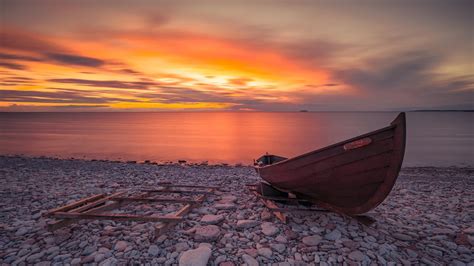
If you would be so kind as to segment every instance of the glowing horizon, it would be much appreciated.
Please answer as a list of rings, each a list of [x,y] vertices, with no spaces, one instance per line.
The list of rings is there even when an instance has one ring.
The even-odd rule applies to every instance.
[[[373,21],[363,21],[355,16],[343,16],[339,6],[319,5],[304,1],[300,3],[316,13],[310,13],[287,1],[270,6],[260,3],[248,9],[236,2],[222,5],[209,0],[198,6],[189,1],[180,3],[139,1],[131,8],[128,1],[118,1],[117,5],[87,1],[83,4],[49,1],[39,3],[22,1],[4,1],[0,54],[0,111],[34,111],[189,110],[339,110],[385,110],[409,108],[464,108],[472,106],[473,79],[472,74],[472,50],[462,44],[460,49],[453,51],[446,43],[453,33],[439,34],[436,22],[438,9],[423,10],[423,5],[416,10],[418,17],[411,23],[429,22],[425,27],[430,30],[423,38],[431,41],[432,51],[425,49],[426,43],[418,37],[409,37],[394,43],[392,34],[386,33]],[[448,7],[459,13],[446,18],[448,26],[457,25],[464,29],[470,27],[465,23],[473,16],[461,12],[466,2],[458,1]],[[387,17],[399,31],[399,35],[411,36],[420,29],[412,30],[395,10]],[[323,25],[314,23],[313,14],[320,14],[324,19],[334,22],[331,32]],[[281,15],[281,20],[269,17],[263,11],[267,9]],[[387,10],[369,1],[368,9]],[[456,36],[469,38],[469,32],[458,31]],[[238,21],[237,17],[247,11],[246,20]],[[400,4],[401,9],[413,8],[407,4]],[[329,11],[335,18],[324,18]]]

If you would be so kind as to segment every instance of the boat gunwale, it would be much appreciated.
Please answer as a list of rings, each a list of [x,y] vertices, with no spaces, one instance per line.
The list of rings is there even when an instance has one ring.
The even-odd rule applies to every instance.
[[[269,167],[280,165],[294,161],[307,156],[340,146],[342,146],[347,143],[354,141],[358,139],[366,137],[382,132],[393,129],[397,127],[397,124],[392,124],[390,125],[382,128],[354,137],[350,139],[344,140],[319,149],[315,150],[293,157],[287,159],[282,161],[277,162],[273,164],[262,166],[255,166],[256,170],[262,169],[271,168]]]

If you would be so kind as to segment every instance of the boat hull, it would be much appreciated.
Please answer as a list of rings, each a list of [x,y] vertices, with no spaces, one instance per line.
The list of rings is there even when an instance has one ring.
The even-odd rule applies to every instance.
[[[394,185],[397,178],[403,161],[406,138],[406,129],[405,114],[401,113],[389,126],[315,151],[268,165],[257,165],[256,170],[262,178],[277,189],[295,194],[298,198],[307,199],[321,207],[331,210],[351,215],[361,214],[369,211],[377,206],[387,197]]]

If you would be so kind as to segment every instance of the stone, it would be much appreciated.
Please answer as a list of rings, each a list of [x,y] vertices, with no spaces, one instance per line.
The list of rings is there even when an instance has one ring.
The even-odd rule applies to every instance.
[[[25,227],[22,227],[18,229],[15,233],[16,236],[22,236],[28,233],[29,232],[29,228]]]
[[[261,212],[260,218],[261,216],[261,220],[266,221],[266,220],[270,220],[272,217],[272,216],[271,212],[265,209]]]
[[[325,239],[332,241],[339,240],[341,237],[341,232],[339,230],[335,229],[334,230],[324,236]]]
[[[160,252],[160,250],[158,246],[156,245],[150,245],[148,249],[148,254],[151,256],[156,257]]]
[[[225,262],[221,262],[217,265],[222,266],[235,266],[235,264],[231,261],[223,261]]]
[[[218,203],[214,205],[214,208],[220,210],[232,210],[236,208],[236,205],[232,203]]]
[[[225,216],[221,215],[206,214],[201,218],[201,222],[205,224],[217,224],[223,221]]]
[[[272,258],[271,257],[273,253],[271,249],[266,247],[261,247],[263,248],[258,248],[257,251],[258,255],[268,258]]]
[[[242,257],[243,262],[249,266],[259,266],[259,265],[258,261],[249,255],[245,254],[243,254]]]
[[[256,226],[261,222],[254,220],[238,220],[236,225],[237,229],[244,229],[251,228]]]
[[[285,251],[286,247],[286,245],[282,244],[270,244],[270,246],[271,248],[279,253],[283,253]]]
[[[201,246],[197,248],[183,252],[179,260],[179,265],[182,266],[206,266],[210,257],[212,252],[210,247],[205,246]]]
[[[222,195],[220,202],[223,203],[234,203],[237,199],[237,197],[232,195],[224,195],[223,197]]]
[[[81,263],[81,258],[74,258],[73,260],[72,258],[71,265],[80,265]]]
[[[282,243],[286,243],[289,241],[282,235],[278,235],[275,239],[277,242]]]
[[[357,261],[362,261],[364,259],[364,255],[361,251],[357,250],[355,251],[354,251],[350,253],[349,253],[348,257],[352,260]]]
[[[114,249],[115,250],[121,252],[122,252],[127,248],[128,244],[126,241],[119,241],[115,244]]]
[[[320,243],[322,239],[321,237],[317,235],[312,235],[314,236],[307,236],[302,239],[302,241],[305,245],[310,246],[316,246]]]
[[[195,235],[194,237],[196,241],[216,241],[220,234],[220,230],[218,226],[214,225],[207,225],[205,226],[200,226],[196,228]]]
[[[96,251],[97,249],[97,247],[92,245],[90,246],[88,246],[83,250],[82,255],[85,256],[89,255]]]
[[[45,252],[44,251],[42,252],[36,253],[31,255],[26,258],[27,262],[31,263],[43,257]]]
[[[175,245],[175,250],[176,252],[180,252],[185,251],[189,249],[189,246],[187,242],[180,242]]]
[[[104,260],[105,259],[105,255],[101,253],[97,253],[94,258],[94,262],[98,263]]]
[[[412,240],[412,237],[408,235],[400,233],[393,233],[392,236],[397,239],[400,240],[404,241],[408,241]]]
[[[267,236],[272,236],[276,235],[279,231],[278,227],[277,227],[272,223],[268,222],[264,222],[261,226],[262,232],[264,234]]]

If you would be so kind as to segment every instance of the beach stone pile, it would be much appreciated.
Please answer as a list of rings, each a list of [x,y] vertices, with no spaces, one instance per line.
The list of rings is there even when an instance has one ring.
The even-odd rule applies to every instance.
[[[245,185],[257,182],[258,178],[252,168],[243,166],[174,164],[168,165],[40,158],[10,157],[0,156],[0,264],[11,265],[35,264],[40,265],[118,265],[137,264],[160,265],[409,265],[430,264],[474,265],[474,168],[404,168],[389,198],[369,214],[378,221],[370,226],[364,226],[353,219],[332,213],[288,214],[288,223],[284,224],[273,216],[254,195],[249,193]],[[155,223],[100,221],[83,221],[50,233],[44,228],[48,220],[42,216],[46,211],[94,194],[115,192],[125,189],[151,188],[164,181],[215,186],[220,188],[199,207],[192,210],[183,221],[161,236],[154,236]],[[150,205],[137,210],[144,213],[157,207]],[[163,209],[172,212],[180,207],[162,205]]]

